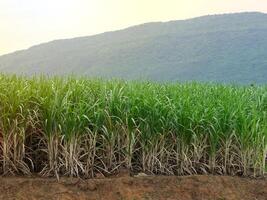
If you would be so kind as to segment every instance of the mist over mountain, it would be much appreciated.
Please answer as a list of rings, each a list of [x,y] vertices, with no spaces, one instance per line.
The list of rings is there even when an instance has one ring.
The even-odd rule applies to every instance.
[[[145,79],[159,81],[205,81],[247,83],[267,83],[267,14],[254,12],[246,13],[215,15],[206,16],[185,20],[181,20],[166,22],[156,22],[144,24],[117,31],[109,32],[92,36],[69,39],[58,40],[34,46],[28,49],[1,56],[0,57],[0,72],[30,75],[42,74],[51,75],[64,75],[71,74],[95,77],[132,79]]]

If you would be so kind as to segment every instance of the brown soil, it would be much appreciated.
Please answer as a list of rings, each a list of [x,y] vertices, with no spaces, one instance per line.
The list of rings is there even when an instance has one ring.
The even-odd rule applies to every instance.
[[[20,200],[18,199],[32,200],[36,199],[51,200],[123,200],[170,200],[174,199],[181,200],[267,200],[267,179],[254,179],[234,177],[218,176],[199,176],[177,177],[150,176],[132,177],[126,176],[123,177],[96,179],[87,180],[63,178],[58,181],[56,179],[48,178],[4,177],[0,178],[0,199],[6,200],[13,199]]]

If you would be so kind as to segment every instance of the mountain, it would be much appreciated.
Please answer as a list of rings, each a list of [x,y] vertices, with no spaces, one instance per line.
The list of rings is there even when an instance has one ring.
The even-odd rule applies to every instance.
[[[92,36],[70,39],[58,40],[35,46],[28,49],[1,56],[0,57],[0,72],[30,75],[40,74],[55,75],[64,75],[68,74],[85,75],[92,77],[112,77],[128,79],[146,79],[160,81],[189,81],[193,80],[202,81],[230,82],[243,83],[267,83],[267,14],[254,12],[245,13],[214,15],[200,17],[191,19],[166,22],[160,22],[148,23],[113,32],[108,32]]]

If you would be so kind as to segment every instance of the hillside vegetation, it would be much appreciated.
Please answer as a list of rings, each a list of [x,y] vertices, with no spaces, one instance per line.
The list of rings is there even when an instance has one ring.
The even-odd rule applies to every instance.
[[[206,81],[246,83],[266,83],[267,77],[267,15],[262,13],[241,13],[237,14],[231,14],[207,16],[186,20],[171,21],[163,23],[161,22],[149,23],[132,27],[122,30],[85,37],[63,40],[59,40],[35,46],[26,50],[20,51],[0,57],[0,72],[32,75],[37,74],[60,75],[72,74],[81,75],[85,75],[93,77],[114,77],[126,79],[144,79],[160,81],[173,81],[175,80],[186,81],[196,80],[201,81]]]
[[[185,175],[192,174],[222,174],[252,176],[262,176],[266,171],[267,135],[267,88],[259,86],[255,87],[228,86],[212,84],[161,84],[146,82],[102,81],[102,80],[47,78],[25,78],[13,76],[0,76],[0,172],[4,174],[29,174],[37,172],[43,175],[64,175],[92,177],[97,173],[114,174],[123,167],[134,172],[143,172],[151,174]]]

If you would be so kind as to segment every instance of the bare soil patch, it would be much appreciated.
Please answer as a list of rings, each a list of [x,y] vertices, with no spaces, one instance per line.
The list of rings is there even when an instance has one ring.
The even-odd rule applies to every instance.
[[[267,200],[267,179],[255,179],[224,176],[189,176],[185,177],[163,176],[142,176],[138,177],[122,176],[123,177],[92,179],[85,180],[74,178],[62,178],[58,181],[54,178],[0,177],[0,199],[7,200],[11,199],[22,200],[48,200],[46,199],[57,200],[142,200],[196,200]]]

